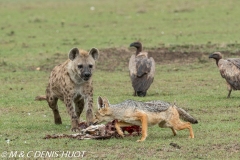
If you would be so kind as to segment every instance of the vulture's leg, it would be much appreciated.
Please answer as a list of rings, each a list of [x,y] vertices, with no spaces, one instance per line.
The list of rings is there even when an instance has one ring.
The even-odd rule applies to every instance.
[[[230,96],[232,89],[230,89],[228,94],[227,98],[230,98]]]
[[[227,98],[230,98],[230,96],[232,89],[231,85],[227,82],[227,88],[229,92]]]
[[[145,97],[146,96],[146,92],[142,91],[137,91],[137,95],[140,97]]]
[[[137,95],[135,89],[133,95],[134,96],[136,96]]]

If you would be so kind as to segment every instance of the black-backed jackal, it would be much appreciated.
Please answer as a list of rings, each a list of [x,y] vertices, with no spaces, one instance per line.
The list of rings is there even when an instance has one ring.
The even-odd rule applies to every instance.
[[[184,110],[174,105],[169,104],[169,103],[157,100],[158,101],[142,102],[131,100],[127,100],[121,103],[113,105],[110,104],[107,98],[98,97],[98,110],[96,113],[95,118],[96,118],[95,122],[110,121],[117,119],[117,121],[115,124],[116,129],[119,135],[124,136],[121,127],[124,127],[133,125],[137,125],[142,126],[142,135],[141,139],[136,142],[140,142],[146,140],[148,126],[156,125],[157,124],[163,128],[171,128],[174,136],[176,135],[176,131],[179,130],[188,129],[190,133],[190,138],[194,138],[194,134],[190,123],[198,123],[198,121],[191,116]],[[180,116],[184,120],[189,122],[184,122],[180,120]]]

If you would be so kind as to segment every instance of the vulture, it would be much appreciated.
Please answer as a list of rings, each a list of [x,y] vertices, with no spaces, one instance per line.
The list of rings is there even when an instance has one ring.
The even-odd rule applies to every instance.
[[[209,58],[212,58],[216,60],[216,65],[218,66],[220,73],[223,79],[224,77],[227,83],[227,88],[229,92],[227,98],[229,98],[232,90],[240,90],[240,59],[238,58],[234,58],[222,59],[222,54],[219,52],[214,52],[213,54],[209,55]]]
[[[134,94],[132,95],[142,97],[146,96],[147,91],[152,83],[154,78],[155,70],[155,62],[153,58],[152,57],[148,58],[148,54],[149,53],[141,51],[143,50],[142,44],[139,42],[134,42],[130,44],[130,47],[135,47],[136,49],[136,54],[131,56],[129,63],[130,79],[131,77],[132,86],[134,90]]]

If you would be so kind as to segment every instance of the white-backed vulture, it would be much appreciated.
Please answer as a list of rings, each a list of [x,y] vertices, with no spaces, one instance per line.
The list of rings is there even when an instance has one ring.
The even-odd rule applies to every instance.
[[[130,77],[132,82],[132,86],[134,90],[134,96],[137,96],[135,95],[142,97],[146,96],[147,91],[152,83],[154,78],[155,70],[155,62],[153,58],[152,57],[148,58],[148,53],[142,51],[143,48],[141,43],[139,42],[134,42],[130,44],[130,47],[135,47],[136,49],[136,54],[131,56],[129,63],[129,65]]]
[[[216,60],[216,65],[218,66],[220,73],[223,79],[224,77],[227,83],[227,87],[229,92],[227,98],[229,98],[232,90],[240,90],[240,59],[238,58],[234,58],[222,59],[222,54],[219,52],[214,52],[213,54],[209,55],[209,58],[212,58]]]

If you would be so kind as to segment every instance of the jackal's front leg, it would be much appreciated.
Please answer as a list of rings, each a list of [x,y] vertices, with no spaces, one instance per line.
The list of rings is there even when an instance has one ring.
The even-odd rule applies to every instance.
[[[120,122],[116,121],[115,123],[115,127],[117,131],[118,134],[122,137],[124,137],[124,134],[121,128],[122,127],[127,127],[133,125],[125,122]]]
[[[146,114],[142,113],[137,113],[137,116],[141,122],[142,126],[142,136],[140,140],[137,140],[137,142],[141,142],[145,140],[147,136],[148,121],[147,116]]]
[[[115,122],[115,127],[117,131],[117,132],[121,137],[125,137],[124,136],[123,132],[120,126],[121,122]]]

